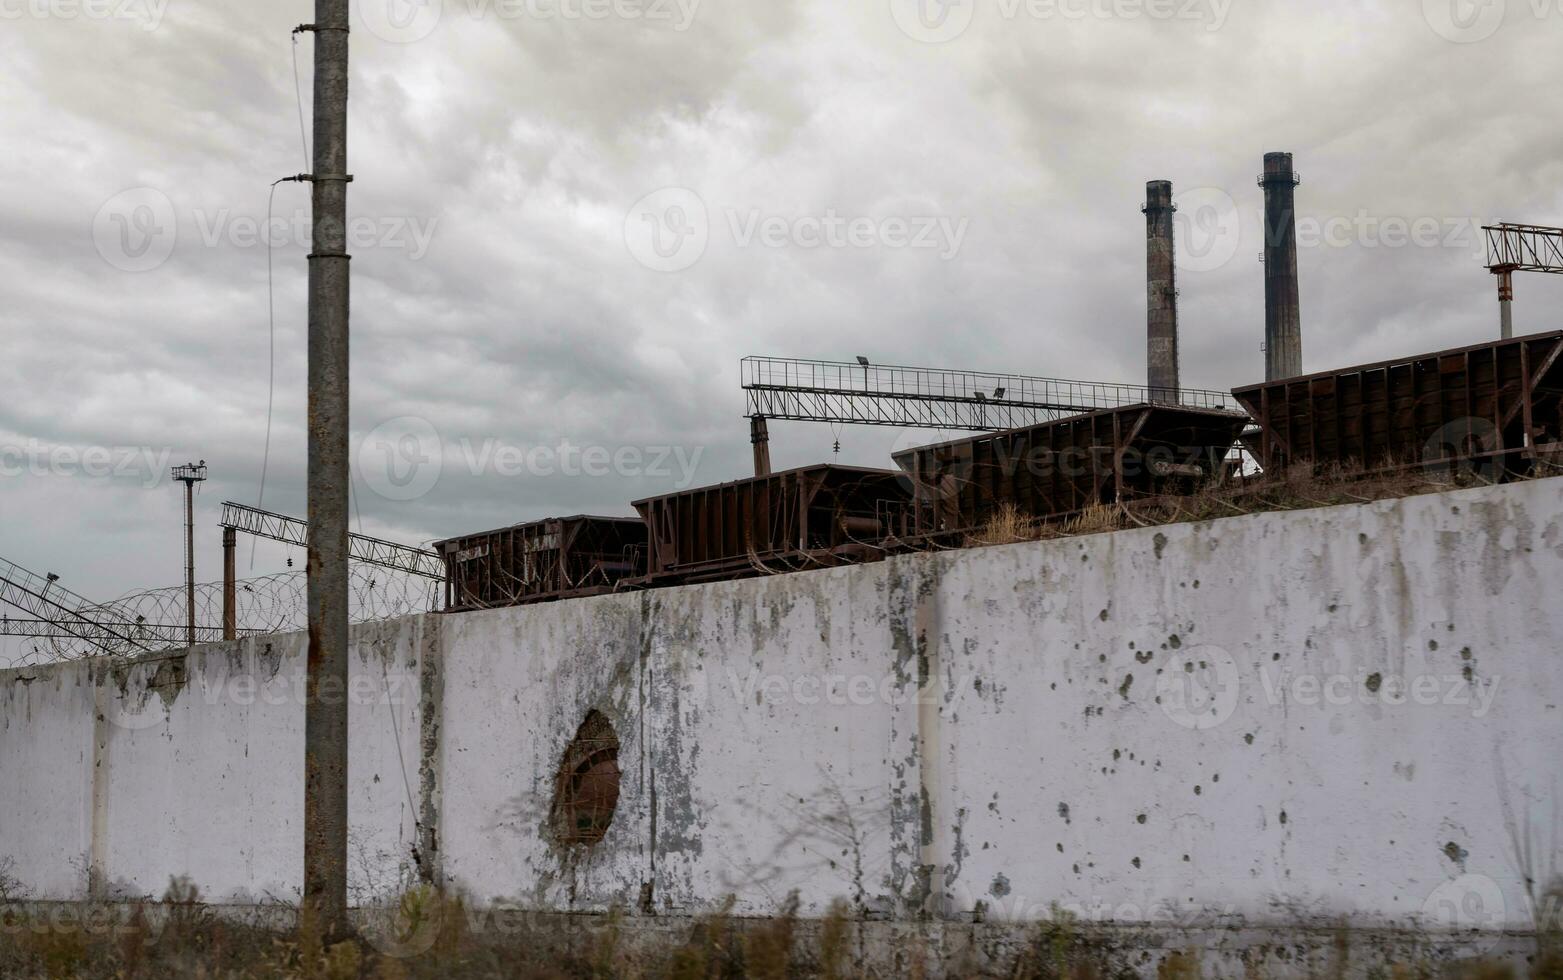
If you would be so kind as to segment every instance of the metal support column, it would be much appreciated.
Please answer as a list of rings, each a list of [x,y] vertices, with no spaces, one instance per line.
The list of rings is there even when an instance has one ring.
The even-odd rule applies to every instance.
[[[236,547],[237,533],[234,528],[227,527],[223,529],[223,574],[222,615],[223,639],[228,642],[237,638],[236,581]]]
[[[751,438],[753,449],[754,475],[758,477],[768,476],[772,473],[769,449],[769,439],[767,422],[764,416],[757,415],[750,418]]]
[[[1513,285],[1512,278],[1513,268],[1508,266],[1495,269],[1493,273],[1497,276],[1498,284],[1498,293],[1500,308],[1500,333],[1501,339],[1511,339],[1513,335],[1512,305],[1513,299]]]

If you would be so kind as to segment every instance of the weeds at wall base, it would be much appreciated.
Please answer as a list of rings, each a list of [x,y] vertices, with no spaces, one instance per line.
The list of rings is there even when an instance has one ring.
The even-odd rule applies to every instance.
[[[622,910],[594,916],[542,916],[497,933],[470,930],[465,901],[427,888],[393,906],[399,928],[390,939],[365,927],[355,939],[328,946],[310,916],[301,913],[288,931],[225,919],[185,882],[175,880],[161,903],[129,906],[111,929],[84,930],[27,922],[16,905],[2,910],[7,926],[0,934],[0,978],[110,978],[117,980],[299,978],[303,980],[498,980],[606,980],[619,977],[652,980],[734,980],[746,977],[793,980],[910,977],[989,977],[1009,980],[1201,980],[1204,976],[1256,980],[1319,976],[1335,980],[1563,980],[1563,954],[1547,936],[1519,968],[1512,958],[1450,958],[1434,955],[1374,965],[1347,928],[1324,935],[1305,953],[1301,946],[1245,949],[1218,968],[1195,947],[1145,945],[1056,909],[1046,921],[1020,929],[1009,946],[983,945],[993,928],[976,924],[964,944],[914,928],[882,944],[881,954],[864,963],[860,933],[868,924],[855,920],[846,902],[837,902],[820,921],[801,919],[796,895],[789,896],[773,918],[734,918],[732,899],[697,919],[628,918]]]

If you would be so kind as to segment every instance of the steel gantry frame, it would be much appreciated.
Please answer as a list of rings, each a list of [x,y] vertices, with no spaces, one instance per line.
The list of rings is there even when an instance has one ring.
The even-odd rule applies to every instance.
[[[1487,269],[1497,277],[1500,311],[1500,336],[1506,340],[1513,337],[1512,305],[1513,295],[1512,273],[1519,271],[1563,274],[1563,228],[1511,223],[1484,226]]]
[[[350,556],[354,561],[444,581],[444,564],[440,556],[435,552],[359,534],[349,534]],[[301,547],[307,547],[309,526],[306,521],[229,501],[224,503],[220,525],[224,528]]]
[[[749,417],[756,418],[960,430],[991,431],[1034,425],[1084,413],[1142,403],[1170,403],[1192,408],[1219,409],[1234,407],[1228,392],[1188,389],[1172,393],[1135,385],[1076,381],[986,372],[756,356],[740,361]]]
[[[747,356],[740,364],[751,428],[755,475],[770,475],[768,419],[988,432],[1027,427],[1095,411],[1139,404],[1159,404],[1201,409],[1230,409],[1234,405],[1228,392],[1183,388],[1175,391],[1127,384],[1076,381],[1009,374],[874,364],[863,357],[851,362],[756,356]]]
[[[223,639],[234,639],[237,633],[236,544],[239,531],[254,536],[307,548],[310,525],[305,521],[227,500],[223,505],[220,525],[223,529]],[[444,560],[435,552],[359,534],[349,534],[350,560],[445,582]]]

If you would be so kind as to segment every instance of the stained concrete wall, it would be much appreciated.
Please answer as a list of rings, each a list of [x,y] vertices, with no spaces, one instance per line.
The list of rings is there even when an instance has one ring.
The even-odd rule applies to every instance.
[[[739,913],[766,914],[795,889],[807,914],[845,897],[873,917],[1033,921],[1061,906],[1087,918],[1208,928],[1349,922],[1366,927],[1529,929],[1534,923],[1523,879],[1560,868],[1563,674],[1563,479],[1388,501],[895,559],[872,565],[452,616],[420,617],[356,629],[352,715],[355,895],[366,900],[398,888],[419,865],[483,903],[542,909],[699,912],[734,894]],[[209,897],[232,902],[296,898],[301,874],[302,639],[286,637],[207,647],[185,656],[116,670],[82,664],[0,673],[0,858],[34,898],[160,893],[169,875],[188,874]],[[606,839],[589,849],[552,842],[547,817],[559,758],[589,709],[609,716],[620,740],[621,798]]]
[[[189,656],[164,657],[125,666],[87,662],[3,672],[0,679],[0,853],[25,896],[48,899],[161,897],[173,876],[188,876],[209,901],[244,904],[297,901],[301,884],[305,641],[301,634],[205,646]],[[419,748],[419,663],[430,654],[427,619],[363,626],[355,632],[349,692],[354,736],[350,747],[353,896],[363,899],[393,891],[417,876],[411,870],[417,826],[415,796]]]

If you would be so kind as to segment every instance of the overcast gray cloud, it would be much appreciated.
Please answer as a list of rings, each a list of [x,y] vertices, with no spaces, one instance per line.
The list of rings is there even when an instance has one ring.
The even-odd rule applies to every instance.
[[[1312,370],[1483,340],[1497,331],[1493,284],[1481,266],[1478,224],[1495,219],[1563,224],[1563,91],[1556,82],[1563,7],[1557,0],[860,0],[361,0],[352,36],[353,394],[355,439],[371,447],[430,430],[443,446],[437,482],[409,489],[362,473],[356,493],[363,530],[411,542],[566,512],[628,513],[632,497],[743,476],[749,456],[736,361],[746,353],[888,361],[1133,382],[1144,378],[1144,181],[1170,178],[1180,196],[1182,360],[1187,385],[1223,389],[1260,378],[1263,292],[1256,177],[1264,150],[1293,150],[1304,182],[1299,192],[1305,367]],[[0,0],[0,275],[6,355],[1,361],[0,554],[98,597],[176,583],[181,576],[179,493],[161,474],[167,460],[208,459],[198,544],[204,578],[217,574],[217,501],[258,499],[270,390],[275,399],[264,503],[302,515],[307,185],[275,189],[275,389],[270,388],[265,234],[269,184],[304,169],[289,30],[312,17],[307,2]],[[1518,282],[1517,322],[1524,331],[1554,328],[1563,284],[1533,276]],[[828,427],[774,424],[779,466],[833,459]],[[842,461],[883,466],[897,432],[841,431]],[[87,477],[80,464],[31,466],[63,449],[112,448],[120,476]],[[305,34],[296,49],[307,118],[313,48]],[[281,567],[283,549],[261,549],[255,572]]]

